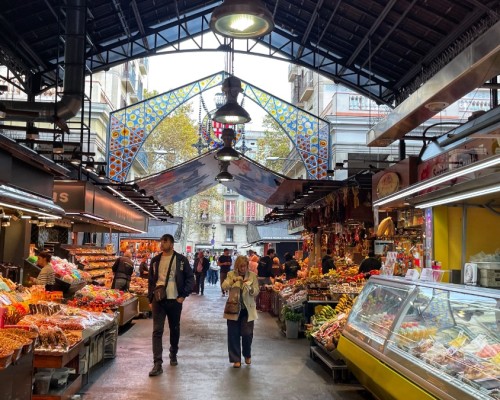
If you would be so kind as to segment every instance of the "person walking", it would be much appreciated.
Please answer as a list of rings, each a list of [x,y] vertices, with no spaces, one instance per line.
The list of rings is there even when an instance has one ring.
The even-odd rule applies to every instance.
[[[204,289],[205,277],[208,270],[209,270],[210,264],[209,260],[204,256],[203,250],[199,250],[197,258],[195,260],[194,265],[195,283],[194,292],[197,294],[204,295]]]
[[[113,265],[112,268],[114,275],[112,283],[111,288],[124,291],[128,291],[130,286],[131,277],[134,272],[134,264],[132,260],[132,254],[130,250],[126,250],[123,255],[123,256],[118,258]]]
[[[243,355],[246,365],[251,365],[251,347],[253,339],[253,335],[254,321],[258,318],[257,314],[255,298],[259,292],[259,286],[256,274],[248,270],[248,266],[249,262],[247,256],[238,256],[235,261],[234,270],[229,272],[222,284],[223,290],[232,290],[235,288],[239,289],[240,306],[240,310],[238,314],[234,314],[224,313],[224,318],[227,319],[227,328],[229,361],[232,363],[234,368],[241,368],[241,355]]]
[[[230,270],[232,263],[232,258],[229,254],[229,249],[225,248],[222,255],[218,258],[217,264],[220,268],[220,277],[222,296],[225,296],[226,292],[224,288],[223,289],[222,284],[225,280]]]
[[[162,341],[165,321],[167,317],[170,333],[170,347],[169,351],[170,365],[175,367],[178,363],[177,357],[180,334],[180,321],[183,302],[191,293],[194,281],[193,271],[186,257],[174,251],[174,237],[169,234],[164,234],[160,240],[161,253],[155,256],[151,261],[148,282],[148,298],[152,308],[153,324],[152,340],[153,360],[154,364],[153,369],[149,372],[149,376],[157,376],[163,372],[162,365],[163,361],[162,357],[163,351]]]
[[[218,281],[218,276],[220,268],[217,264],[218,256],[219,255],[214,255],[214,257],[212,261],[211,262],[209,272],[209,283],[214,286],[217,285]]]

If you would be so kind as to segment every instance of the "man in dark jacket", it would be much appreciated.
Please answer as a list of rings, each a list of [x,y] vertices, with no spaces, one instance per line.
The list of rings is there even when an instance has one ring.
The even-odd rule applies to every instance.
[[[331,249],[327,249],[326,255],[323,257],[322,262],[322,274],[327,274],[331,269],[335,270],[336,268],[334,264],[334,261],[331,255],[332,253]]]
[[[380,270],[381,266],[381,262],[379,258],[377,258],[374,252],[371,250],[368,254],[368,257],[363,260],[359,266],[358,274],[359,273],[367,273],[373,270]]]
[[[204,283],[207,272],[210,266],[210,261],[204,255],[203,249],[198,252],[198,257],[195,259],[193,269],[194,269],[195,279],[196,277],[194,291],[197,294],[204,295]]]
[[[269,248],[267,252],[267,256],[261,257],[258,266],[258,277],[260,285],[267,284],[271,283],[271,277],[275,277],[272,271],[273,259],[276,254],[274,248]]]
[[[131,277],[134,271],[134,264],[131,258],[132,254],[130,250],[126,250],[123,256],[118,258],[113,265],[112,269],[114,276],[112,283],[111,288],[126,291],[128,291],[130,286]]]
[[[152,339],[154,368],[149,372],[149,376],[156,376],[162,373],[162,357],[163,351],[162,340],[166,317],[168,319],[170,334],[170,350],[169,357],[171,366],[177,366],[177,356],[180,333],[180,321],[183,303],[192,291],[194,280],[193,271],[186,257],[174,251],[174,239],[172,235],[166,234],[160,238],[160,247],[162,252],[153,258],[150,265],[148,283],[148,298],[152,308],[153,324],[153,330]],[[155,287],[166,286],[166,298],[158,301],[154,295]]]

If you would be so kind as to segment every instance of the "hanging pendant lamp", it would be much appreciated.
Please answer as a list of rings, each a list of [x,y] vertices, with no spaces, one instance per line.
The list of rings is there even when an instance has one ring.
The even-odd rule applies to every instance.
[[[258,38],[271,32],[274,28],[273,16],[261,0],[225,0],[219,7],[215,8],[212,14],[210,22],[210,27],[214,32],[226,37],[240,39]]]
[[[217,175],[215,179],[221,183],[224,182],[229,182],[234,180],[234,178],[232,174],[228,172],[229,162],[227,161],[223,161],[221,162],[220,163],[220,171],[218,175]]]
[[[222,133],[221,138],[225,145],[216,153],[215,158],[221,161],[230,161],[237,160],[241,158],[241,154],[232,147],[233,142],[235,139],[235,133],[233,129],[229,128],[225,128]]]
[[[224,80],[222,87],[222,91],[226,96],[226,104],[217,109],[213,116],[213,120],[220,123],[229,124],[243,124],[251,121],[250,115],[248,113],[242,106],[237,103],[238,94],[243,92],[240,79],[233,76],[230,76]]]

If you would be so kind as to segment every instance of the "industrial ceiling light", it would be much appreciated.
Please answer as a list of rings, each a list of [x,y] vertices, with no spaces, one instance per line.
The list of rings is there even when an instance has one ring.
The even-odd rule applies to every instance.
[[[107,178],[105,168],[104,170],[104,166],[101,165],[99,168],[98,177],[99,180],[105,180]]]
[[[54,222],[47,222],[46,224],[46,228],[50,228],[54,227]]]
[[[233,148],[232,144],[235,138],[235,133],[233,129],[229,128],[224,128],[221,137],[225,145],[217,152],[215,157],[220,161],[231,161],[240,159],[241,157],[240,153]]]
[[[63,141],[58,141],[58,138],[62,136],[58,134],[56,134],[54,138],[53,146],[53,150],[52,150],[54,154],[60,154],[64,153],[64,146],[62,142]]]
[[[5,118],[7,114],[6,112],[7,110],[4,104],[2,103],[0,103],[0,119],[4,119]]]
[[[38,224],[39,220],[38,217],[31,217],[31,219],[29,221],[30,224]]]
[[[81,154],[77,149],[79,148],[75,147],[73,151],[70,159],[70,163],[76,166],[78,166],[81,164],[82,158]]]
[[[274,28],[273,15],[265,6],[261,0],[225,0],[222,4],[213,11],[210,22],[210,27],[214,32],[226,37],[240,39],[258,38],[271,32]]]
[[[234,178],[232,174],[228,172],[229,161],[222,161],[218,164],[220,164],[220,172],[216,177],[215,179],[220,183],[225,182],[229,182],[234,180]]]
[[[88,159],[87,161],[84,169],[89,172],[94,172],[94,161],[93,157],[88,157]]]
[[[6,216],[5,216],[1,218],[1,226],[4,227],[9,227],[10,225],[10,218]]]
[[[229,124],[243,124],[249,122],[251,119],[247,111],[242,106],[237,103],[238,94],[243,92],[240,79],[233,76],[230,76],[223,81],[222,90],[226,96],[226,103],[222,106],[214,113],[213,120],[220,123]]]
[[[28,140],[35,140],[39,139],[39,132],[38,128],[35,127],[31,125],[27,127],[26,138]]]

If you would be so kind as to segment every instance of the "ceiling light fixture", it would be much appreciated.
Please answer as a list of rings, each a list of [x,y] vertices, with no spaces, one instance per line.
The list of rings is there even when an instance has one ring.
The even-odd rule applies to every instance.
[[[229,124],[243,124],[251,121],[250,115],[248,113],[237,101],[238,95],[243,92],[241,85],[241,81],[238,77],[230,76],[225,79],[222,85],[222,91],[226,96],[226,103],[222,106],[214,113],[213,120],[220,123]]]
[[[214,32],[226,37],[240,39],[258,38],[271,32],[274,28],[273,15],[265,6],[261,0],[225,0],[219,7],[215,8],[211,15],[210,26]]]
[[[62,135],[58,134],[56,134],[54,138],[53,147],[52,151],[53,151],[54,154],[60,154],[64,153],[64,146],[62,142]],[[61,141],[58,141],[58,138],[61,137]]]
[[[94,172],[94,161],[93,157],[88,157],[88,159],[84,168],[86,171],[90,172]]]
[[[77,147],[75,147],[73,151],[70,159],[70,163],[76,166],[78,166],[81,164],[82,158],[81,153],[79,152]]]
[[[406,197],[421,191],[465,175],[491,167],[495,166],[500,164],[500,156],[498,155],[474,163],[467,166],[458,168],[449,172],[443,174],[435,178],[420,182],[396,193],[373,202],[374,207],[383,205]]]
[[[10,218],[6,216],[5,216],[1,218],[1,226],[4,227],[9,227],[10,225]]]
[[[2,103],[0,103],[0,119],[2,119],[6,118],[7,112],[6,112],[7,110],[4,104]]]
[[[228,172],[229,162],[227,161],[223,161],[219,163],[220,165],[220,173],[217,175],[215,179],[220,183],[225,182],[229,182],[234,180],[234,178],[232,174]]]
[[[225,128],[222,133],[221,138],[225,145],[216,153],[215,158],[221,161],[230,161],[237,160],[241,158],[241,154],[232,147],[233,142],[235,139],[235,133],[233,129],[229,128]]]
[[[33,125],[29,125],[27,129],[26,135],[26,139],[29,140],[35,140],[39,139],[39,132],[38,128],[34,127]]]
[[[101,165],[99,168],[98,177],[99,180],[105,180],[107,177],[106,172],[104,168],[105,167]]]
[[[421,209],[426,208],[430,208],[435,206],[447,204],[480,196],[490,194],[496,193],[500,192],[500,185],[494,185],[486,188],[468,191],[460,194],[451,195],[419,204],[416,204],[415,207]]]

